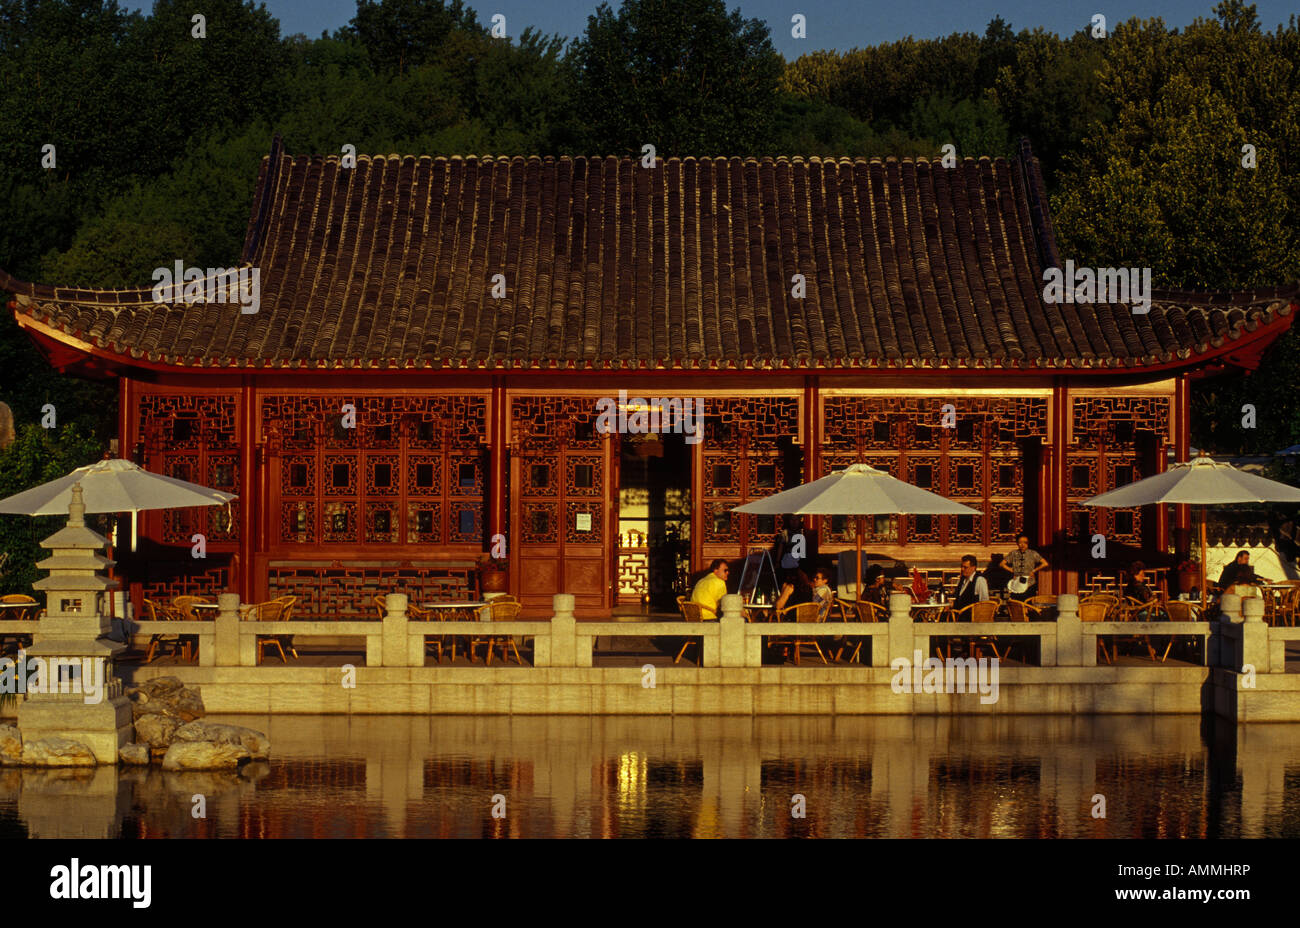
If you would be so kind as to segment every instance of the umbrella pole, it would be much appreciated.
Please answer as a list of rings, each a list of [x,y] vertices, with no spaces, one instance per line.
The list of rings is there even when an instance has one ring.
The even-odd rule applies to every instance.
[[[861,563],[862,551],[862,537],[864,525],[862,515],[856,515],[856,553],[854,593],[854,600],[857,601],[861,599],[862,567]]]
[[[131,553],[136,552],[138,528],[137,524],[138,514],[137,510],[132,510],[131,517]]]
[[[1207,604],[1207,577],[1206,573],[1207,541],[1206,521],[1207,513],[1205,505],[1200,507],[1201,516],[1199,533],[1200,541],[1200,584],[1202,613],[1205,609]]]

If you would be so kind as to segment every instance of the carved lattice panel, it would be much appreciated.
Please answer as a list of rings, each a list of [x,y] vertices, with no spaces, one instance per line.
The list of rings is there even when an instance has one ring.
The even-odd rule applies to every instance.
[[[354,543],[358,541],[358,526],[357,519],[358,503],[351,501],[324,502],[322,509],[321,530],[321,541],[328,543]]]
[[[705,398],[705,443],[708,448],[738,448],[743,443],[753,450],[775,450],[781,439],[797,435],[799,427],[799,401],[793,397],[781,397],[725,398]]]
[[[649,550],[645,546],[621,548],[618,563],[618,590],[620,597],[630,601],[639,602],[642,596],[649,592]]]
[[[370,448],[392,448],[405,437],[408,447],[424,450],[477,447],[486,439],[486,397],[472,395],[460,396],[399,395],[387,396],[336,394],[312,395],[263,395],[260,410],[261,431],[265,438],[278,437],[286,449],[357,448],[363,435]],[[355,409],[355,428],[342,428],[345,405]]]
[[[1170,399],[1166,397],[1141,397],[1108,396],[1104,397],[1072,397],[1072,412],[1071,444],[1079,447],[1114,446],[1133,446],[1140,431],[1163,437],[1168,435],[1170,416]]]
[[[475,591],[475,566],[470,561],[463,564],[388,566],[294,566],[273,563],[269,570],[269,596],[293,595],[299,598],[294,610],[295,617],[328,619],[363,620],[379,620],[373,605],[373,596],[391,593],[405,593],[411,603],[464,600],[471,599]]]
[[[910,543],[938,543],[941,537],[940,532],[941,517],[933,515],[926,515],[922,516],[906,516],[906,521],[908,529],[908,539]]]
[[[603,505],[599,502],[580,499],[574,500],[570,499],[565,503],[565,541],[569,543],[590,544],[601,544],[603,540]]]
[[[237,449],[237,404],[235,395],[175,394],[144,394],[139,399],[137,424],[146,447],[146,454],[187,449]]]
[[[316,522],[316,502],[312,500],[297,500],[290,502],[283,502],[281,506],[280,533],[279,537],[282,542],[306,544],[314,543],[317,537]]]
[[[948,456],[948,471],[947,490],[943,495],[960,500],[969,505],[983,497],[986,460],[983,456],[955,455]]]
[[[526,543],[553,544],[557,542],[559,537],[559,525],[557,504],[545,502],[523,502],[522,507],[521,539]]]
[[[284,516],[281,526],[280,542],[312,544],[319,540],[334,543],[403,544],[476,543],[481,541],[486,480],[483,445],[486,439],[486,397],[480,396],[362,395],[284,395],[264,395],[260,407],[260,430],[272,454],[281,454],[279,487],[282,498],[313,501],[320,520],[317,532],[295,531]],[[355,411],[355,428],[347,428],[342,416],[346,405]]]
[[[406,537],[409,544],[440,544],[444,538],[443,526],[443,504],[441,500],[422,500],[409,502],[407,506]]]
[[[394,454],[370,454],[365,456],[365,477],[364,490],[367,497],[395,497],[399,495],[401,478],[400,455]]]
[[[990,530],[993,543],[1014,543],[1018,535],[1024,528],[1024,506],[1018,503],[993,502],[990,508],[991,523]]]
[[[602,457],[594,456],[583,456],[568,454],[565,458],[565,492],[568,497],[583,497],[600,498],[604,494]]]
[[[204,596],[214,601],[218,595],[227,591],[230,585],[230,569],[228,565],[207,567],[201,571],[195,570],[195,560],[177,562],[155,561],[143,568],[144,574],[141,583],[143,597],[162,604],[168,604],[177,596]]]
[[[366,526],[365,539],[367,543],[396,543],[398,539],[398,528],[400,524],[396,501],[368,502],[366,508]]]
[[[510,405],[512,442],[524,453],[538,450],[546,452],[562,448],[598,450],[604,439],[596,430],[598,397],[535,396],[513,396]]]
[[[1037,397],[841,396],[829,396],[824,401],[825,425],[823,447],[831,452],[838,450],[898,450],[904,446],[937,449],[945,433],[951,449],[979,450],[985,438],[993,445],[1014,448],[1024,439],[1046,440],[1048,403],[1046,397]],[[955,407],[957,427],[944,429],[944,407],[949,402]],[[924,430],[918,441],[918,427]]]
[[[704,507],[704,543],[714,544],[723,543],[739,544],[741,521],[744,515],[730,512],[734,505],[730,500],[725,502],[705,502]]]

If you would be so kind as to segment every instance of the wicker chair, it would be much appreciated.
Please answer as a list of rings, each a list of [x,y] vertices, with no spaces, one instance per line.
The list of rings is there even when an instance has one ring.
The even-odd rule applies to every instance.
[[[816,603],[802,603],[784,608],[777,616],[777,622],[784,621],[786,616],[793,614],[795,623],[818,624],[825,620],[828,610]],[[802,648],[809,645],[813,646],[825,664],[829,663],[821,647],[820,640],[816,637],[804,638],[782,639],[780,646],[792,652],[795,665],[799,667]]]
[[[189,653],[191,636],[155,634],[151,638],[146,650],[145,663],[150,663],[155,657],[157,650],[161,647],[180,656],[182,660],[190,661]],[[143,604],[146,616],[149,621],[183,621],[183,615],[173,607],[145,598]]]
[[[951,622],[991,623],[995,621],[999,603],[993,600],[971,603],[961,609],[949,610],[946,619]],[[995,657],[1000,657],[995,636],[972,636],[972,649],[976,650],[985,643],[993,650]],[[946,649],[944,654],[945,658],[951,657],[953,638],[948,636]]]
[[[685,596],[677,596],[677,602],[684,621],[691,622],[700,622],[705,621],[702,607],[697,603],[687,600]],[[699,638],[688,637],[675,658],[674,664],[679,663],[690,645],[700,643]]]
[[[475,647],[481,643],[487,644],[485,662],[489,667],[494,647],[502,647],[502,662],[508,661],[509,650],[513,650],[518,663],[522,666],[523,662],[513,636],[508,635],[502,636],[498,635],[481,638],[471,638],[469,647],[472,661]],[[499,602],[494,600],[478,609],[479,622],[488,623],[499,621],[517,620],[521,607],[518,602]]]
[[[1130,597],[1124,597],[1118,605],[1119,620],[1124,622],[1155,621],[1167,619],[1167,612],[1159,599],[1153,599],[1146,602],[1140,602]],[[1152,642],[1150,635],[1134,635],[1124,640],[1142,644],[1147,650],[1149,658],[1154,662],[1156,649]],[[1168,636],[1165,649],[1160,659],[1162,663],[1166,660],[1174,640],[1173,636]]]
[[[1108,621],[1119,605],[1119,598],[1111,594],[1096,594],[1080,601],[1078,608],[1079,619],[1083,622],[1099,622]],[[1112,655],[1108,653],[1103,639],[1098,635],[1097,640],[1101,654],[1108,664],[1113,663]]]
[[[245,621],[273,622],[290,621],[293,607],[297,598],[293,596],[284,596],[261,603],[249,605],[242,610],[242,616]],[[279,651],[282,661],[287,663],[286,651],[297,659],[298,655],[294,646],[292,635],[257,636],[257,659],[259,664],[263,661],[266,649],[273,646]]]
[[[888,621],[888,612],[884,607],[872,602],[864,600],[859,600],[854,604],[856,613],[855,619],[859,622],[883,622]],[[863,645],[868,639],[858,637],[841,639],[839,646],[834,658],[837,662],[848,647],[854,647],[848,659],[848,662],[860,661],[860,652]],[[840,604],[842,609],[847,604]]]
[[[45,611],[35,598],[22,594],[10,594],[0,597],[0,603],[13,604],[20,608],[0,610],[0,618],[11,619],[19,621],[38,620],[44,616]],[[0,651],[7,651],[11,644],[8,640],[9,635],[0,633]],[[24,640],[30,639],[29,635],[20,634],[15,637],[15,642],[19,647]]]

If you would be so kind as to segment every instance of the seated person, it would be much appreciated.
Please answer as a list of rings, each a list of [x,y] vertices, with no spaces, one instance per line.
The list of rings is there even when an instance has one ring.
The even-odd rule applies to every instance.
[[[1139,603],[1146,603],[1156,598],[1146,583],[1144,562],[1134,561],[1130,568],[1130,576],[1123,589],[1123,596]]]
[[[834,592],[830,585],[830,578],[829,571],[825,568],[819,568],[813,573],[812,584],[812,600],[824,606],[834,600]]]
[[[887,609],[890,592],[882,566],[874,565],[868,569],[862,599]]]
[[[957,585],[955,598],[952,607],[954,611],[959,610],[977,602],[985,602],[990,598],[987,583],[984,577],[977,569],[977,560],[975,556],[967,554],[961,558],[961,576]]]
[[[717,619],[720,611],[719,604],[721,598],[727,594],[727,578],[729,571],[727,561],[723,558],[716,558],[710,564],[710,572],[700,579],[693,589],[690,601],[701,605],[704,620]]]
[[[1257,584],[1263,580],[1255,574],[1253,567],[1248,565],[1238,568],[1235,575],[1233,584],[1224,590],[1242,597],[1260,597],[1262,594]]]
[[[1222,590],[1227,590],[1238,582],[1250,582],[1240,580],[1239,576],[1248,571],[1253,575],[1253,570],[1249,564],[1249,551],[1243,550],[1238,552],[1234,560],[1225,566],[1219,578],[1218,585]]]
[[[1015,575],[1003,565],[1004,555],[1000,554],[991,554],[989,565],[985,568],[984,575],[987,584],[991,592],[1000,592],[1005,590],[1008,582]]]
[[[774,608],[774,614],[779,614],[783,610],[789,607],[814,601],[814,595],[813,584],[802,570],[796,569],[790,575],[782,587]]]

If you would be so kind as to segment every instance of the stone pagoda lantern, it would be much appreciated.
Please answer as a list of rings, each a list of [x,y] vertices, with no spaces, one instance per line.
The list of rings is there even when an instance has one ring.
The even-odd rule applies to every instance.
[[[28,686],[28,695],[18,708],[18,726],[26,743],[55,736],[82,743],[93,752],[98,764],[117,764],[119,748],[130,740],[133,731],[131,707],[112,668],[113,656],[126,645],[103,640],[112,627],[105,606],[105,594],[119,585],[100,573],[114,563],[99,553],[107,539],[85,526],[83,492],[79,484],[73,486],[67,526],[40,543],[52,553],[36,565],[51,574],[33,585],[47,594],[47,608],[34,633],[33,646],[25,653],[29,664],[44,666],[39,686]]]

